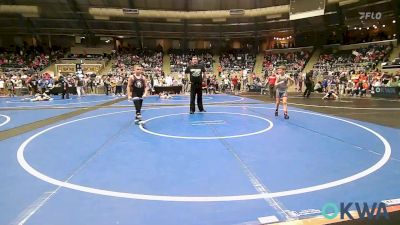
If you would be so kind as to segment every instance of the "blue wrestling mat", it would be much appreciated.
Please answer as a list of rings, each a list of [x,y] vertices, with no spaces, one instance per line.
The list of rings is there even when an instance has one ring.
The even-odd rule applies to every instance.
[[[133,107],[98,109],[0,142],[0,180],[1,184],[0,193],[0,224],[54,225],[115,224],[211,225],[260,224],[264,221],[288,221],[320,216],[322,207],[327,203],[354,202],[377,202],[399,198],[400,172],[400,133],[398,129],[324,114],[293,107],[289,107],[290,120],[284,120],[282,111],[278,117],[274,117],[274,104],[244,104],[240,105],[206,105],[206,113],[188,114],[188,105],[146,107],[142,112],[144,125],[134,125]],[[235,96],[216,95],[203,97],[205,102],[233,102],[252,103],[252,100]],[[188,96],[177,96],[165,101],[177,103],[181,101],[187,104]],[[145,104],[164,104],[158,97],[145,98]],[[22,115],[15,118],[9,113],[11,120],[22,120]],[[7,117],[0,117],[0,125],[6,121]],[[128,104],[124,101],[116,105]]]

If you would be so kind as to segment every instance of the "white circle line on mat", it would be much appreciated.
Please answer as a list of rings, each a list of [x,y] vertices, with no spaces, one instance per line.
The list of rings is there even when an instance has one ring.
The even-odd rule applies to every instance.
[[[311,107],[320,108],[324,108],[341,109],[346,109],[363,110],[370,110],[387,111],[396,111],[400,110],[400,108],[377,108],[355,107],[339,106],[335,106],[317,105],[301,104],[299,103],[288,103],[289,105],[302,106]]]
[[[190,97],[187,99],[175,99],[173,98],[178,96],[174,96],[170,99],[164,99],[162,100],[173,101],[184,101],[188,102],[190,101]],[[215,98],[211,97],[203,97],[203,101],[206,100],[211,100]]]
[[[272,121],[262,117],[253,115],[240,113],[224,112],[206,112],[201,114],[223,114],[236,115],[247,116],[263,120],[269,123],[269,126],[261,130],[245,134],[232,135],[222,136],[212,136],[214,137],[206,136],[181,136],[164,134],[148,130],[143,126],[148,122],[157,119],[173,116],[182,115],[186,115],[189,113],[183,113],[169,114],[155,117],[145,120],[142,125],[141,123],[139,126],[142,131],[153,135],[170,138],[181,139],[203,140],[223,139],[238,138],[250,136],[260,134],[268,131],[273,128],[273,124]]]
[[[37,105],[19,106],[14,106],[10,107],[4,106],[6,107],[0,107],[0,109],[3,108],[11,108],[9,109],[16,108],[33,108],[37,107],[37,108],[41,107],[45,107],[50,106],[48,107],[55,106],[73,105],[81,104],[92,103],[94,103],[107,101],[111,101],[116,99],[118,98],[109,98],[111,99],[107,99],[92,101],[76,102],[61,104],[51,104]],[[35,104],[35,102],[8,102],[11,103],[30,103]],[[44,101],[47,102],[52,102],[56,103],[57,102],[51,101]]]
[[[0,117],[4,117],[6,119],[2,124],[1,122],[0,127],[4,126],[5,125],[11,121],[11,118],[10,117],[6,115],[0,114]]]
[[[218,196],[180,196],[158,195],[141,194],[124,192],[120,192],[95,188],[80,185],[58,180],[48,176],[38,171],[28,164],[24,156],[24,152],[28,144],[37,137],[53,129],[72,123],[93,118],[122,113],[131,112],[132,110],[124,111],[102,114],[78,119],[66,122],[50,127],[31,136],[20,145],[17,152],[17,159],[20,166],[32,175],[44,181],[54,185],[79,191],[89,193],[106,196],[131,199],[158,201],[189,202],[213,202],[236,201],[250,200],[288,196],[302,194],[326,189],[338,186],[352,182],[367,176],[383,167],[389,160],[391,153],[391,147],[389,143],[382,135],[371,129],[360,124],[343,119],[317,113],[294,110],[290,111],[320,116],[333,119],[347,123],[363,129],[373,134],[380,139],[384,146],[385,150],[383,155],[379,161],[370,167],[360,172],[350,176],[337,180],[317,185],[290,190],[276,192],[240,195]],[[275,108],[261,107],[253,107],[247,106],[247,108],[252,108],[273,109]],[[222,108],[227,108],[227,106],[218,106]],[[156,110],[160,108],[152,108]]]

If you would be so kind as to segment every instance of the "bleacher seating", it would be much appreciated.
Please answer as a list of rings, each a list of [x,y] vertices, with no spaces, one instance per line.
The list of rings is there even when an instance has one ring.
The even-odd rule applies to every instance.
[[[222,53],[220,57],[220,63],[223,71],[229,73],[234,72],[241,71],[246,69],[249,72],[253,72],[256,60],[256,54],[244,49],[233,49]]]
[[[184,68],[186,68],[191,60],[192,56],[197,56],[200,64],[203,64],[205,67],[207,72],[212,72],[213,70],[213,56],[209,50],[198,50],[180,51],[182,50],[171,49],[169,52],[171,63],[171,72],[176,73],[178,73],[183,72]]]
[[[386,59],[391,50],[391,45],[369,45],[368,47],[351,50],[340,51],[334,52],[328,50],[320,55],[319,61],[314,65],[314,70],[318,72],[318,73],[335,72],[367,70],[375,69],[379,62],[380,62]]]
[[[287,52],[276,53],[274,52],[268,51],[265,53],[263,65],[263,72],[266,73],[266,71],[270,74],[274,68],[275,68],[282,65],[286,66],[286,71],[289,73],[293,74],[297,72],[298,73],[302,71],[311,55],[311,52],[310,52],[306,50],[297,50],[299,51]]]

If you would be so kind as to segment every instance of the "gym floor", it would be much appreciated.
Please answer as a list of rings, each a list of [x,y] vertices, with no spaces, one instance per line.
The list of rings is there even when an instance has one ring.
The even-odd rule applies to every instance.
[[[23,98],[0,99],[0,204],[0,224],[36,224],[40,225],[85,224],[139,224],[188,225],[257,224],[292,221],[321,216],[321,209],[326,203],[357,202],[378,202],[400,198],[398,188],[400,184],[400,100],[344,98],[339,101],[324,101],[316,96],[307,100],[295,95],[289,97],[289,120],[284,120],[282,111],[278,117],[274,117],[274,103],[266,96],[251,95],[241,96],[221,95],[204,95],[207,112],[189,115],[188,96],[176,96],[164,101],[153,95],[144,100],[143,119],[145,125],[134,125],[132,104],[122,98],[102,96],[91,96],[46,102],[26,102]]]

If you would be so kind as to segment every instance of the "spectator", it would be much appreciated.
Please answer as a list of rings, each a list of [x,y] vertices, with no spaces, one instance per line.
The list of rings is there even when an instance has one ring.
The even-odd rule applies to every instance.
[[[268,78],[268,82],[269,96],[274,99],[276,98],[276,92],[275,87],[276,77],[275,73],[272,73]]]
[[[5,93],[5,82],[3,78],[1,76],[0,79],[0,95],[4,95]]]
[[[212,72],[213,70],[213,56],[209,50],[194,50],[184,51],[175,49],[171,49],[169,52],[170,57],[171,61],[171,72],[176,73],[180,73],[184,72],[184,69],[189,65],[191,60],[193,56],[197,57],[199,61],[199,64],[204,66],[206,70],[206,72]]]
[[[232,78],[232,84],[233,88],[232,92],[233,91],[235,95],[238,95],[238,79],[236,75],[234,76],[236,77]]]
[[[9,78],[6,80],[6,84],[8,92],[9,97],[14,97],[15,95],[15,84],[13,80],[11,79],[13,78]]]
[[[168,74],[165,79],[165,82],[166,86],[172,86],[173,84],[173,80],[171,76],[169,75],[171,74]]]
[[[265,74],[269,74],[272,73],[273,69],[278,67],[282,65],[286,67],[287,69],[287,73],[295,74],[294,75],[294,76],[296,82],[296,77],[301,77],[295,75],[302,71],[307,62],[310,57],[310,52],[306,50],[302,50],[298,51],[289,52],[281,53],[277,53],[269,51],[266,52],[264,56],[263,66],[263,70]],[[299,83],[296,83],[296,87]]]
[[[323,92],[322,85],[322,83],[321,82],[317,82],[315,86],[314,87],[314,91],[321,93]]]
[[[255,54],[250,52],[245,49],[232,49],[230,50],[222,53],[220,57],[220,63],[223,71],[227,73],[240,72],[242,72],[242,75],[246,77],[248,72],[249,71],[253,71],[256,59],[256,58]]]
[[[122,76],[117,76],[115,79],[116,84],[115,93],[113,93],[117,96],[122,96],[123,92],[122,94],[123,91],[122,88],[123,84],[123,80]]]
[[[312,70],[306,74],[305,81],[304,80],[306,88],[303,94],[303,97],[305,97],[309,98],[310,95],[313,87],[313,83],[312,78],[313,71]]]
[[[79,97],[81,97],[81,95],[85,95],[84,88],[83,90],[84,84],[82,77],[76,76],[75,80],[74,81],[74,82],[78,96]]]

